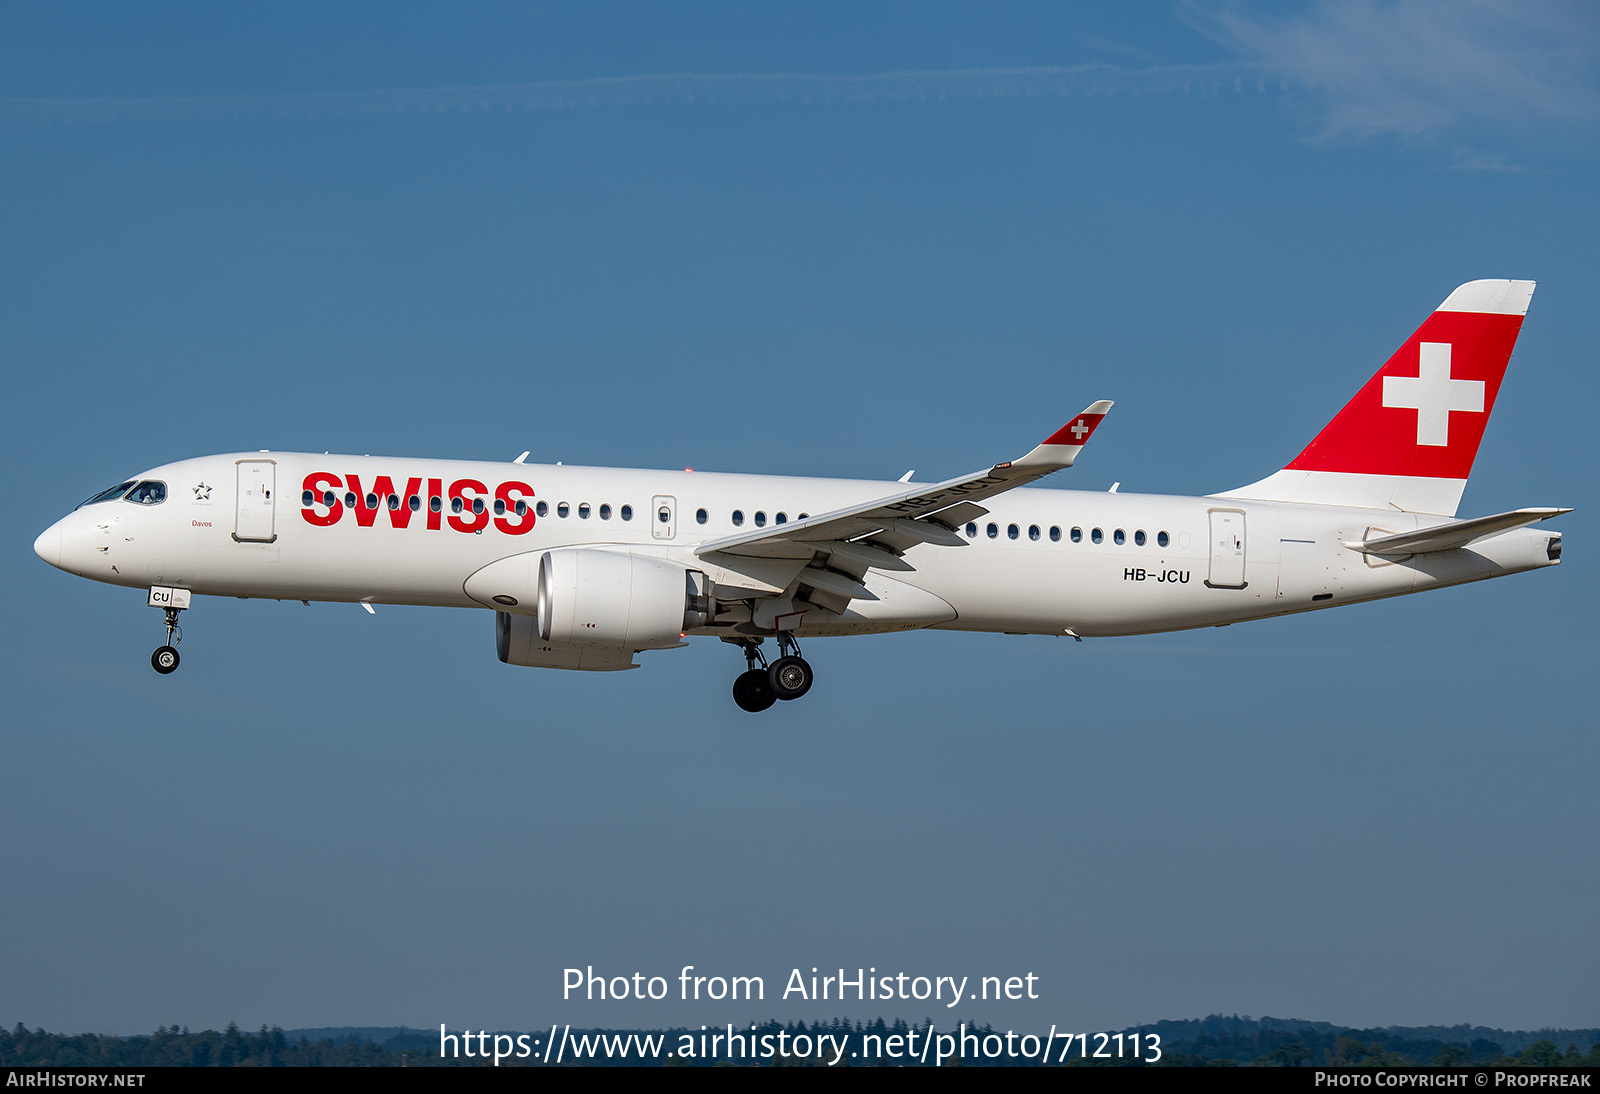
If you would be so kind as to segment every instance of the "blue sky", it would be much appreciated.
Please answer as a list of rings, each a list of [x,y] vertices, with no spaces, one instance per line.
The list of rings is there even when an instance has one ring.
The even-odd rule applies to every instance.
[[[9,833],[0,1022],[129,1034],[162,1024],[648,1025],[932,1010],[776,1001],[789,968],[866,966],[929,975],[1039,974],[1042,999],[958,1012],[1018,1028],[1096,1029],[1219,1011],[1353,1022],[1600,1025],[1594,794],[1592,425],[1600,20],[1590,6],[1412,3],[1090,10],[1047,5],[634,5],[9,7],[0,18],[0,357],[6,367],[4,454],[23,484],[4,538],[18,575],[1,670],[8,695],[0,815]],[[727,696],[739,658],[717,642],[650,656],[620,677],[511,669],[497,663],[487,613],[207,600],[187,615],[183,670],[160,679],[146,665],[161,630],[139,595],[50,571],[30,550],[37,533],[83,497],[140,469],[193,454],[258,449],[345,451],[866,477],[939,479],[1017,455],[1092,398],[1119,403],[1084,459],[1052,486],[1193,494],[1242,485],[1282,466],[1454,286],[1484,276],[1541,282],[1461,512],[1571,504],[1561,568],[1421,597],[1200,633],[1087,642],[942,634],[812,642],[819,683],[805,701],[750,719]],[[768,978],[764,1005],[563,1003],[563,967],[673,975],[681,967]]]

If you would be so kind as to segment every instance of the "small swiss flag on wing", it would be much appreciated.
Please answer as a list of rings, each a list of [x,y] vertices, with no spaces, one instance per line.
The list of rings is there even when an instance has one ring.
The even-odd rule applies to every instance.
[[[1082,446],[1104,418],[1104,413],[1084,413],[1065,424],[1042,443],[1048,445],[1061,445]]]

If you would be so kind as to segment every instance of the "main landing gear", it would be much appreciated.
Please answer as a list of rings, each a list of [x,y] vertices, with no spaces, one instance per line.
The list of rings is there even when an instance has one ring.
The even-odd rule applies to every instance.
[[[747,660],[747,670],[737,677],[732,688],[735,702],[743,710],[754,713],[769,709],[776,701],[798,699],[810,690],[814,677],[812,667],[801,657],[798,644],[791,634],[779,633],[777,639],[780,656],[769,665],[761,651],[762,639],[737,639]]]
[[[156,672],[165,675],[174,672],[178,667],[180,659],[176,644],[182,640],[181,629],[178,625],[178,613],[183,609],[169,606],[165,608],[165,624],[167,632],[167,643],[154,651],[151,657],[151,663]]]

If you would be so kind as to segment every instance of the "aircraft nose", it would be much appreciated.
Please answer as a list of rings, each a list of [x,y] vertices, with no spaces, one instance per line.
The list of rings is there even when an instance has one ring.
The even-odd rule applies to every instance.
[[[57,522],[38,536],[34,544],[34,550],[39,557],[51,565],[60,568],[62,553],[62,532],[60,522]]]

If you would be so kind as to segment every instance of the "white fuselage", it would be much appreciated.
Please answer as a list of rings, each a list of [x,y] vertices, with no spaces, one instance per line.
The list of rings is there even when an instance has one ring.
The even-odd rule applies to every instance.
[[[120,500],[83,505],[39,537],[37,551],[62,570],[131,587],[174,586],[207,595],[491,608],[468,594],[466,581],[485,566],[509,556],[573,546],[623,545],[697,568],[696,548],[710,541],[893,494],[900,484],[868,481],[290,453],[240,453],[187,460],[154,468],[137,478],[165,483],[166,499],[151,504]],[[880,600],[854,602],[844,614],[815,613],[797,634],[869,633],[925,627],[1034,634],[1127,635],[1232,623],[1473,581],[1554,564],[1559,533],[1521,528],[1454,550],[1383,562],[1343,544],[1449,520],[1395,511],[1256,501],[1019,488],[985,502],[989,514],[958,529],[967,546],[914,545],[904,556],[913,569],[865,579]],[[251,496],[246,469],[266,485]]]

